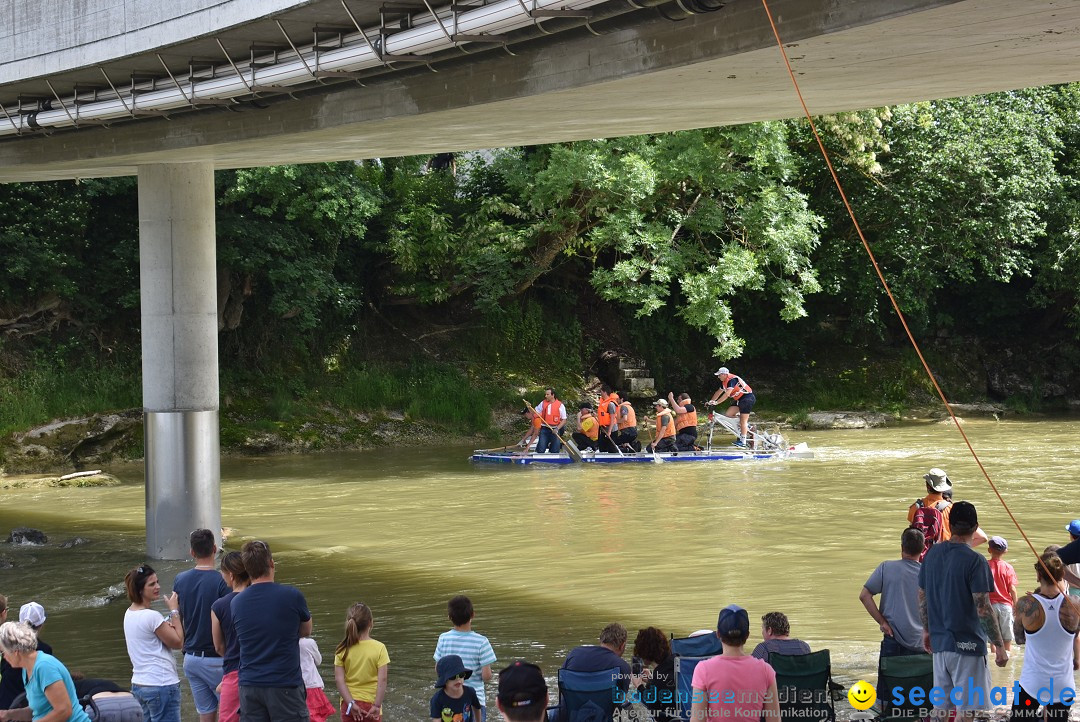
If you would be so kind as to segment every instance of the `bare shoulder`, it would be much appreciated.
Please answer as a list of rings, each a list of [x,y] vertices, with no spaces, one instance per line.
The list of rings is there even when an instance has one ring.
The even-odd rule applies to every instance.
[[[1034,632],[1039,630],[1045,620],[1045,613],[1041,604],[1034,598],[1033,594],[1029,592],[1022,597],[1018,599],[1014,609],[1014,614],[1017,620],[1022,622],[1024,629],[1029,632]]]
[[[1063,603],[1059,614],[1063,627],[1068,631],[1074,633],[1080,630],[1080,603],[1073,597],[1065,594]]]

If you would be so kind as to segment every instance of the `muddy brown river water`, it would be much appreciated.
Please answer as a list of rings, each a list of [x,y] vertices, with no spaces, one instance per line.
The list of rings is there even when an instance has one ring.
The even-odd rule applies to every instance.
[[[568,649],[592,641],[607,622],[622,621],[631,631],[652,624],[679,636],[714,625],[719,608],[736,601],[752,613],[752,644],[760,640],[756,619],[772,609],[787,612],[795,636],[832,651],[834,677],[846,684],[875,674],[879,631],[857,600],[863,581],[881,560],[898,557],[907,506],[924,491],[921,476],[932,466],[945,467],[956,486],[956,498],[975,502],[985,531],[1007,537],[1023,589],[1034,586],[1033,558],[953,429],[942,425],[914,424],[890,429],[791,434],[817,453],[815,460],[543,468],[475,466],[466,461],[468,449],[456,447],[222,460],[223,524],[236,530],[229,549],[252,537],[267,540],[277,559],[278,580],[301,587],[309,603],[324,661],[322,672],[333,700],[332,656],[349,604],[364,600],[375,612],[374,636],[387,644],[391,659],[386,711],[388,721],[424,718],[433,680],[432,654],[438,634],[446,629],[445,600],[458,593],[469,594],[478,610],[474,628],[489,637],[501,663],[522,657],[539,662],[551,680]],[[111,469],[126,482],[119,488],[8,490],[0,498],[0,531],[27,524],[50,535],[46,547],[1,547],[0,589],[15,607],[31,598],[41,602],[50,615],[42,634],[69,668],[127,683],[131,671],[122,637],[123,573],[144,560],[142,468],[135,466]],[[1035,421],[970,420],[965,427],[991,475],[1037,548],[1069,540],[1064,525],[1080,515],[1076,494],[1080,465],[1080,420],[1042,419]],[[993,679],[1007,686],[1018,673],[1022,653]],[[157,563],[168,590],[171,577],[189,564]],[[79,535],[91,543],[63,550],[58,543]],[[188,697],[183,718],[196,718]]]

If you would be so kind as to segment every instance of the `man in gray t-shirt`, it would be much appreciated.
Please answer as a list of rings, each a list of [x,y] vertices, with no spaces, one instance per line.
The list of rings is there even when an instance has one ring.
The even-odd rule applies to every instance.
[[[922,646],[923,627],[920,620],[918,602],[918,581],[920,566],[919,559],[925,546],[922,531],[910,527],[901,535],[901,559],[882,562],[868,578],[859,595],[860,600],[872,618],[877,622],[884,636],[881,644],[880,657],[920,654],[927,654]],[[875,603],[874,595],[882,594],[880,607]]]

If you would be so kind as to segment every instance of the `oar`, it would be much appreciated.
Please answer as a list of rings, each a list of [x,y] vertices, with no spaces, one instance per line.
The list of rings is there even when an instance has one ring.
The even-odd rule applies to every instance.
[[[713,434],[713,430],[715,422],[715,411],[710,411],[709,416],[709,431],[708,446],[708,450],[711,454],[711,446]]]
[[[652,447],[653,462],[659,464],[664,463],[662,459],[658,456],[654,432],[649,428],[650,437],[649,445]],[[649,429],[647,422],[646,424],[646,428]]]
[[[613,440],[609,432],[605,430],[605,434],[609,440],[609,442],[613,445],[620,456],[621,457],[625,456],[617,444]]]
[[[568,456],[575,462],[581,462],[582,458],[578,449],[575,447],[569,444],[559,435],[557,430],[549,424],[540,416],[542,425],[546,427],[552,431],[560,441],[564,447],[566,447]],[[528,401],[522,399],[523,403],[529,408],[533,408]]]
[[[485,453],[504,451],[512,447],[508,445],[502,447],[486,449],[477,449],[476,452]]]

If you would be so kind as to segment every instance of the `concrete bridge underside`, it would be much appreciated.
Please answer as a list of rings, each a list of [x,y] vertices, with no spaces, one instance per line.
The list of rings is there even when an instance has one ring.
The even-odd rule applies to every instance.
[[[498,49],[439,63],[435,74],[425,67],[390,73],[366,81],[328,86],[229,110],[216,109],[58,132],[50,136],[10,138],[0,141],[0,182],[135,174],[139,165],[197,161],[221,168],[455,151],[732,124],[795,116],[801,112],[759,1],[734,0],[721,10],[673,21],[654,10],[640,10],[595,26],[602,38],[579,29],[513,47],[516,58]],[[1080,77],[1080,3],[1068,0],[773,0],[771,5],[811,111],[816,114],[1069,81]]]

